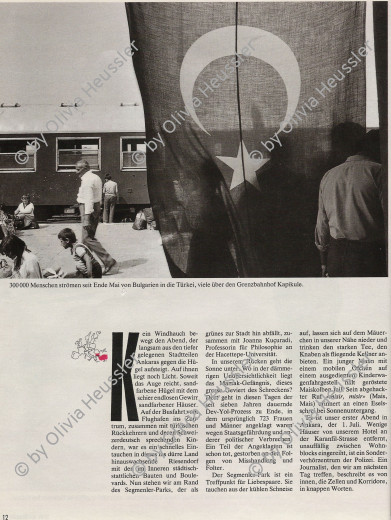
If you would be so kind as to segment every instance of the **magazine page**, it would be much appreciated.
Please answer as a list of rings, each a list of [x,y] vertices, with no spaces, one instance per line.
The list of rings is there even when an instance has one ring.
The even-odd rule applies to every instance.
[[[383,520],[389,519],[389,412],[390,286],[388,274],[387,111],[387,2],[269,2],[19,3],[0,3],[2,66],[0,110],[0,287],[2,425],[1,430],[1,518],[61,520],[88,519],[190,518],[242,519],[261,514],[269,518]]]

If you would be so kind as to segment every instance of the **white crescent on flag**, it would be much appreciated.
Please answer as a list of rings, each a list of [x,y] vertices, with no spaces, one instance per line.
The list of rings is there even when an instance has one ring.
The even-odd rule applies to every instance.
[[[254,27],[238,25],[237,30],[237,42],[238,54],[251,43],[250,49],[251,55],[271,65],[279,74],[284,82],[288,100],[286,114],[284,121],[288,122],[295,111],[299,100],[301,85],[301,78],[299,65],[294,54],[289,46],[277,36],[267,31]],[[180,89],[186,108],[197,125],[205,132],[210,135],[198,118],[192,102],[194,85],[199,75],[207,65],[218,58],[234,55],[235,51],[234,45],[236,33],[236,26],[228,26],[207,32],[194,42],[187,51],[182,63],[180,73]]]

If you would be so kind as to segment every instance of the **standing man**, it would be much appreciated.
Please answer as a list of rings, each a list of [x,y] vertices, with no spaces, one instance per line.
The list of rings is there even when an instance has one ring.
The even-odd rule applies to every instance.
[[[77,201],[79,204],[82,226],[82,243],[97,255],[104,265],[104,269],[103,274],[108,274],[117,262],[109,254],[95,237],[95,234],[98,226],[100,214],[100,206],[102,190],[102,182],[98,175],[94,174],[91,170],[89,164],[86,160],[79,160],[76,165],[76,170],[81,180],[81,184],[78,192]]]
[[[344,163],[328,171],[323,178],[320,185],[318,218],[315,233],[315,243],[320,252],[321,260],[322,276],[339,277],[370,277],[387,275],[385,247],[385,202],[384,175],[380,161],[380,151],[379,130],[372,130],[365,135],[359,146],[359,150],[355,155],[348,157]]]
[[[111,175],[106,175],[105,180],[103,187],[104,206],[103,223],[113,223],[113,219],[115,210],[115,206],[119,199],[118,188],[117,182],[112,181]]]

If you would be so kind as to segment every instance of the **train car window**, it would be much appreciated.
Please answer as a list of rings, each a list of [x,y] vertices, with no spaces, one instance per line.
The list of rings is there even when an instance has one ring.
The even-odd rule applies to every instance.
[[[36,156],[39,148],[39,144],[36,145],[35,139],[33,138],[0,138],[0,172],[19,172],[23,171],[28,172],[36,172]]]
[[[78,161],[83,159],[87,160],[90,165],[91,169],[100,170],[101,166],[101,147],[100,138],[76,137],[59,137],[57,140],[57,172],[64,172],[75,171],[75,166]]]
[[[146,150],[145,137],[121,137],[121,147],[120,158],[121,170],[123,171],[146,170]]]

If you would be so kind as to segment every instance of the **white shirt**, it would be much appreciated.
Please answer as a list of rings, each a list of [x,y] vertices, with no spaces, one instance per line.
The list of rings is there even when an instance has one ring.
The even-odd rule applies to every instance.
[[[20,203],[18,207],[15,211],[14,214],[16,215],[21,214],[25,215],[29,215],[33,216],[34,214],[34,206],[30,201],[25,207],[23,203]]]
[[[118,195],[118,188],[117,183],[111,180],[108,180],[103,186],[103,193],[106,195]]]
[[[31,278],[35,279],[38,278],[42,278],[41,270],[37,258],[34,254],[29,251],[24,251],[22,257],[20,268],[18,271],[13,271],[12,278],[19,278],[26,279]]]
[[[384,181],[381,165],[362,155],[356,155],[347,158],[345,162],[327,172],[321,181],[319,195],[319,206],[315,238],[316,245],[320,251],[326,251],[331,237],[335,239],[344,239],[363,242],[380,241],[384,238],[384,217],[383,213],[384,187]]]
[[[89,169],[81,178],[81,185],[77,197],[77,202],[85,205],[85,214],[92,214],[94,203],[101,202],[102,186],[102,182],[99,176],[95,174]]]

